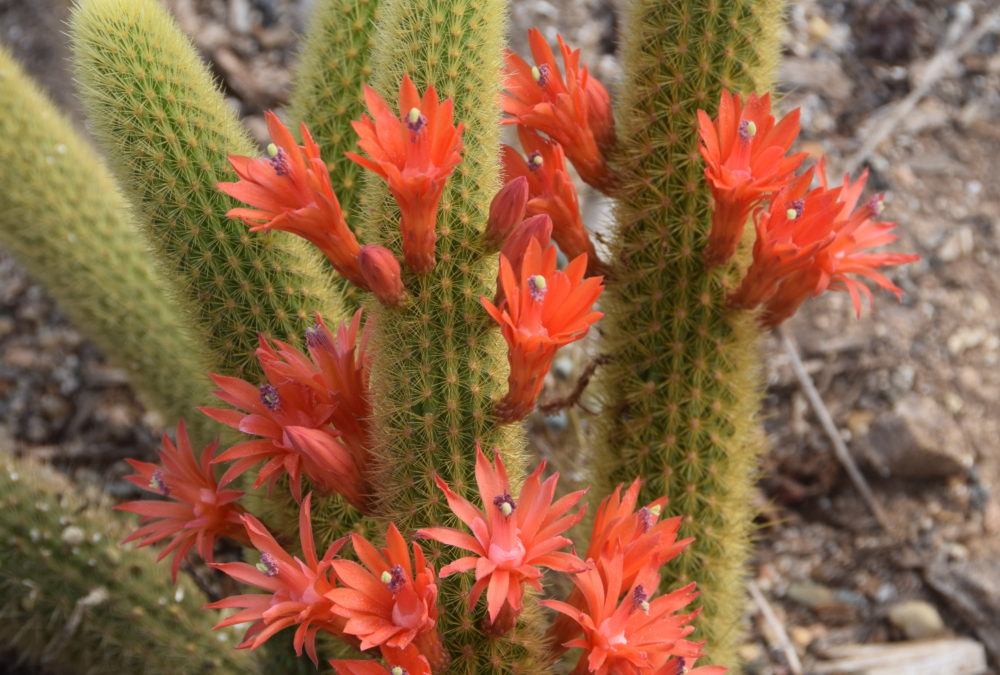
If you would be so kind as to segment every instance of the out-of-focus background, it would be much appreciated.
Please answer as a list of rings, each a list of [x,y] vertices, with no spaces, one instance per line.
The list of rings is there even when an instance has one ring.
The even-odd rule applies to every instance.
[[[786,344],[776,335],[765,340],[767,398],[764,419],[770,443],[756,497],[761,511],[752,583],[756,599],[747,598],[747,638],[741,650],[748,673],[877,672],[848,664],[857,644],[895,642],[897,664],[919,652],[917,640],[947,636],[965,640],[934,648],[938,674],[965,672],[960,664],[982,649],[1000,672],[1000,347],[1000,181],[1000,11],[995,0],[791,0],[779,86],[782,109],[802,107],[802,150],[826,156],[834,178],[846,168],[869,168],[869,191],[887,192],[885,217],[901,222],[895,251],[921,253],[922,260],[890,273],[905,292],[901,304],[885,293],[876,294],[875,308],[857,321],[846,294],[825,294],[785,325]],[[154,455],[162,420],[140,408],[124,377],[68,323],[40,284],[0,249],[0,450],[50,461],[81,481],[100,485],[119,497],[133,494],[122,457]],[[255,137],[265,139],[264,111],[285,106],[300,35],[308,20],[311,0],[166,0],[181,25],[198,46]],[[552,39],[560,31],[613,91],[620,72],[615,51],[621,0],[513,0],[510,43],[524,54],[526,29],[537,25]],[[65,28],[69,0],[0,0],[0,39],[83,127],[66,61]],[[534,445],[572,476],[574,454],[586,446],[588,412],[585,408],[532,419]],[[796,352],[885,517],[883,528],[847,474],[791,366]],[[558,360],[547,396],[570,390],[589,357],[578,349]],[[588,225],[599,233],[610,222],[609,204],[585,194]]]

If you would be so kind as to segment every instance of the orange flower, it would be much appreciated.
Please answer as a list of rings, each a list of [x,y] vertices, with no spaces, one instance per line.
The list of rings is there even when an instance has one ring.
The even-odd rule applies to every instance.
[[[179,567],[193,547],[205,561],[211,561],[215,543],[224,536],[247,542],[240,520],[243,508],[235,502],[245,494],[240,491],[220,489],[209,463],[218,443],[208,444],[196,460],[186,432],[185,422],[178,423],[175,446],[165,433],[159,453],[161,465],[129,459],[125,461],[138,473],[125,479],[141,488],[167,498],[162,500],[145,500],[123,503],[115,508],[141,515],[141,526],[124,541],[140,540],[138,546],[145,546],[173,537],[158,557],[160,561],[172,552],[171,577],[175,583]]]
[[[403,301],[405,292],[401,276],[401,267],[397,259],[387,248],[377,245],[367,245],[362,247],[359,256],[359,264],[362,272],[372,292],[383,305],[390,308],[399,306]]]
[[[301,130],[305,146],[299,146],[289,131],[271,111],[265,115],[273,142],[269,147],[269,158],[252,158],[233,155],[228,158],[241,180],[235,183],[221,182],[216,186],[231,196],[255,208],[233,208],[226,215],[239,218],[251,226],[251,231],[266,230],[280,230],[290,232],[308,240],[320,249],[339,273],[360,288],[368,289],[356,261],[360,248],[355,236],[348,227],[330,181],[328,169],[320,157],[319,149],[303,123]]]
[[[530,199],[527,206],[527,212],[532,215],[547,214],[553,219],[553,237],[565,255],[571,259],[583,254],[587,254],[589,263],[588,274],[597,275],[603,268],[590,237],[582,222],[576,188],[568,173],[562,147],[557,143],[544,138],[531,129],[519,126],[518,133],[523,149],[528,153],[526,158],[509,146],[502,146],[502,159],[507,178],[524,177],[528,182]]]
[[[769,94],[759,97],[752,93],[744,106],[740,97],[723,90],[718,115],[714,121],[702,110],[698,111],[701,154],[706,163],[705,175],[714,199],[713,221],[708,244],[704,252],[706,264],[712,266],[724,263],[734,254],[751,211],[763,199],[795,179],[794,172],[806,156],[802,153],[785,157],[799,130],[799,110],[794,110],[776,124],[770,112]]]
[[[303,501],[300,509],[299,528],[303,559],[291,556],[274,538],[260,521],[248,514],[243,516],[243,522],[252,545],[260,554],[260,563],[256,566],[241,562],[217,563],[211,565],[238,581],[265,590],[268,594],[248,594],[231,596],[205,606],[214,609],[242,609],[219,622],[214,629],[253,621],[238,648],[256,649],[276,633],[293,625],[297,626],[293,642],[297,654],[301,656],[304,648],[314,664],[319,664],[314,641],[319,630],[341,637],[344,620],[333,613],[333,603],[325,596],[335,585],[335,577],[331,574],[333,558],[345,542],[346,538],[335,541],[321,558],[317,557],[310,516],[311,493]]]
[[[388,667],[371,660],[334,660],[329,663],[339,675],[431,675],[431,669],[426,658],[420,654],[413,645],[404,650],[383,649],[382,653]]]
[[[494,250],[499,250],[512,232],[524,220],[529,196],[529,187],[526,177],[519,176],[509,180],[497,193],[491,202],[489,216],[484,236],[487,246]]]
[[[499,323],[509,348],[508,357],[510,368],[508,393],[495,407],[494,414],[498,420],[505,423],[523,419],[533,408],[556,352],[560,347],[583,337],[591,325],[604,315],[591,309],[603,289],[601,277],[583,278],[587,262],[586,254],[579,256],[570,263],[564,272],[556,270],[556,249],[551,245],[543,252],[537,240],[533,238],[528,244],[519,277],[515,275],[510,261],[501,253],[500,260],[500,278],[505,300],[498,307],[484,297],[480,299],[488,313]]]
[[[667,501],[667,497],[661,497],[636,510],[641,481],[637,478],[621,497],[622,484],[602,501],[597,512],[585,558],[592,562],[606,585],[616,573],[621,576],[620,585],[629,588],[645,567],[656,569],[676,557],[693,539],[676,540],[681,517],[658,520]],[[553,621],[548,633],[550,640],[556,644],[565,643],[579,633],[579,628],[567,615],[561,615]],[[577,588],[572,591],[566,603],[582,610],[585,604],[582,592]],[[616,556],[620,552],[623,559],[621,566],[616,568]]]
[[[600,82],[590,76],[586,65],[580,65],[580,50],[570,50],[561,37],[557,36],[566,74],[564,79],[555,61],[555,56],[539,30],[531,29],[528,34],[530,47],[536,66],[532,66],[511,51],[506,52],[507,79],[505,83],[506,93],[503,99],[503,111],[510,116],[504,123],[522,125],[544,133],[562,145],[583,180],[599,190],[607,191],[614,182],[603,155],[614,145],[613,118],[608,93]]]
[[[620,548],[608,561],[607,580],[598,570],[594,561],[588,561],[590,568],[575,575],[572,579],[585,599],[585,610],[560,601],[546,600],[539,603],[567,616],[581,626],[583,636],[565,643],[565,647],[581,647],[584,651],[572,675],[595,673],[599,675],[636,675],[673,671],[672,659],[698,659],[702,645],[683,639],[695,629],[688,624],[698,612],[682,615],[675,614],[698,596],[693,584],[652,600],[651,593],[658,587],[660,578],[653,566],[646,567],[629,587],[623,583],[624,556]]]
[[[476,555],[460,558],[441,569],[441,577],[474,569],[476,580],[470,595],[470,609],[486,589],[489,620],[496,626],[502,608],[507,607],[509,625],[521,610],[524,583],[540,591],[541,567],[571,573],[584,566],[576,555],[557,551],[572,542],[559,535],[581,520],[585,510],[566,515],[584,495],[584,491],[574,492],[553,503],[558,473],[541,482],[542,463],[525,481],[517,501],[511,494],[508,476],[498,453],[492,467],[481,449],[477,447],[475,474],[485,513],[454,492],[439,478],[435,479],[456,516],[471,530],[474,536],[451,528],[433,527],[420,529],[416,536],[429,538],[447,545],[470,551]]]
[[[386,546],[381,553],[362,536],[352,535],[355,552],[364,566],[347,560],[334,560],[334,568],[344,587],[331,590],[327,595],[336,605],[334,612],[348,619],[343,631],[361,639],[361,650],[379,646],[402,650],[414,645],[432,665],[440,666],[445,657],[436,629],[437,611],[437,590],[434,567],[428,565],[418,544],[413,544],[414,559],[412,563],[405,541],[394,524],[390,524],[386,536]]]
[[[262,339],[257,355],[269,383],[257,387],[239,378],[210,375],[219,388],[214,394],[239,409],[199,408],[209,417],[245,433],[264,437],[234,445],[214,459],[212,463],[233,462],[220,480],[224,486],[255,465],[264,462],[254,483],[255,488],[267,483],[270,489],[287,471],[294,498],[301,499],[301,478],[304,473],[317,489],[326,494],[339,493],[360,510],[367,509],[365,472],[369,459],[367,447],[367,420],[370,410],[367,395],[368,358],[366,348],[368,333],[364,330],[358,343],[361,314],[360,310],[349,325],[341,325],[335,338],[318,316],[316,325],[306,331],[306,339],[311,359],[286,343],[275,341],[275,348]]]
[[[399,116],[395,115],[377,92],[366,85],[365,97],[371,117],[364,115],[352,124],[359,137],[358,145],[368,154],[368,158],[352,153],[345,153],[348,157],[385,179],[400,208],[404,263],[416,274],[425,274],[433,267],[435,260],[436,218],[438,206],[446,180],[461,161],[463,123],[453,126],[453,102],[449,99],[440,103],[433,86],[428,87],[422,98],[409,77],[404,75],[399,92]]]

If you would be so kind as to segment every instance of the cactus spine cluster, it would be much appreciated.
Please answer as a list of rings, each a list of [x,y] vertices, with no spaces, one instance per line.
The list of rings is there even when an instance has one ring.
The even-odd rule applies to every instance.
[[[625,77],[617,107],[619,150],[614,167],[621,180],[616,195],[617,228],[613,255],[614,267],[604,304],[606,351],[616,356],[600,377],[606,406],[601,416],[602,436],[597,452],[606,489],[637,474],[645,478],[642,501],[668,494],[667,514],[686,516],[682,534],[697,539],[665,574],[669,586],[695,579],[701,591],[700,639],[706,639],[710,662],[733,666],[743,610],[743,583],[753,517],[750,498],[763,438],[755,418],[760,402],[757,344],[759,332],[751,315],[725,309],[725,295],[736,279],[738,263],[706,270],[701,254],[711,222],[710,202],[698,149],[696,110],[702,108],[714,115],[723,87],[734,91],[764,91],[772,81],[779,53],[778,35],[783,0],[721,2],[634,0],[629,6],[624,38]]]
[[[0,649],[14,648],[19,659],[42,666],[46,672],[80,675],[111,675],[116,673],[245,675],[256,671],[248,653],[234,650],[231,637],[210,632],[217,615],[200,609],[204,603],[202,593],[185,577],[175,586],[155,563],[155,551],[124,549],[120,543],[131,527],[123,518],[109,518],[110,505],[103,499],[87,500],[58,472],[2,454],[0,458],[0,640]]]
[[[316,310],[329,320],[339,319],[339,308],[320,257],[300,241],[282,234],[251,234],[243,224],[224,215],[235,203],[215,188],[215,183],[232,177],[225,157],[229,154],[256,155],[253,146],[187,39],[156,0],[83,0],[72,17],[74,58],[85,107],[93,129],[134,202],[140,206],[165,273],[178,284],[192,323],[201,327],[218,372],[256,377],[260,371],[254,355],[260,333],[299,343],[304,329],[313,323]]]
[[[515,480],[523,475],[523,434],[518,425],[499,426],[491,419],[492,402],[501,396],[505,375],[505,349],[499,334],[480,304],[480,296],[494,294],[497,256],[486,251],[483,238],[490,200],[498,188],[499,105],[505,7],[499,0],[383,0],[373,59],[373,87],[392,102],[404,74],[408,74],[420,90],[432,84],[441,98],[453,98],[456,118],[464,122],[466,143],[462,161],[444,192],[437,220],[437,263],[427,275],[409,280],[409,302],[401,309],[371,308],[376,330],[372,373],[374,453],[378,459],[379,515],[396,523],[405,534],[427,525],[455,522],[432,476],[437,475],[462,494],[475,494],[474,455],[476,445],[501,454]],[[449,673],[538,673],[542,667],[532,654],[539,646],[527,615],[515,635],[490,639],[481,632],[482,611],[466,612],[469,578],[450,578],[441,583],[442,617],[450,617],[440,631],[454,659]],[[373,240],[399,252],[398,211],[380,181],[371,180],[363,194]],[[432,546],[427,547],[438,567],[448,561]]]
[[[187,330],[183,316],[171,300],[171,289],[151,263],[146,245],[130,217],[127,205],[111,176],[90,147],[5,50],[0,47],[0,135],[17,141],[0,145],[0,240],[35,277],[45,280],[48,289],[77,326],[129,374],[131,381],[149,408],[159,410],[170,423],[190,414],[190,406],[209,399],[208,355]],[[207,421],[197,420],[193,433],[207,441],[211,431]]]

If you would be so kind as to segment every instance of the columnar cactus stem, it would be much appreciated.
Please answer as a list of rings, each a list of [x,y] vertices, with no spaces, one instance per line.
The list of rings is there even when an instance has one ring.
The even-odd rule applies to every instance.
[[[635,0],[628,5],[624,36],[625,78],[617,108],[619,152],[613,165],[621,180],[616,195],[618,223],[611,278],[604,302],[606,351],[616,356],[602,374],[603,392],[608,405],[603,414],[598,467],[607,489],[638,474],[645,479],[641,503],[668,494],[667,513],[686,515],[682,535],[697,538],[666,574],[666,587],[696,579],[706,611],[700,616],[700,639],[706,639],[709,662],[733,666],[743,604],[743,585],[753,513],[749,502],[762,435],[755,418],[760,401],[756,345],[759,333],[751,315],[726,310],[725,294],[737,282],[735,264],[708,269],[701,258],[711,220],[710,200],[698,151],[696,109],[703,108],[714,116],[722,88],[742,92],[765,90],[771,82],[777,61],[782,0],[718,2],[714,0]]]
[[[391,520],[407,535],[419,527],[455,522],[432,476],[438,475],[466,497],[475,494],[474,463],[476,445],[502,454],[512,476],[523,477],[522,434],[519,425],[498,425],[492,418],[493,402],[502,396],[505,379],[505,351],[501,337],[480,303],[480,295],[492,296],[495,289],[496,254],[489,254],[482,240],[490,202],[498,187],[499,105],[504,6],[500,0],[392,0],[382,3],[373,62],[373,87],[393,102],[404,74],[409,74],[421,91],[433,84],[441,98],[451,97],[455,103],[455,119],[465,124],[463,159],[445,189],[437,219],[436,265],[426,274],[407,278],[408,303],[396,310],[373,304],[372,317],[376,327],[373,354],[373,452],[379,464],[374,485],[378,486],[379,515]],[[482,609],[469,613],[466,594],[472,580],[464,575],[441,580],[442,634],[453,660],[449,673],[539,673],[542,667],[532,654],[539,646],[533,622],[538,615],[537,608],[527,610],[519,628],[504,638],[488,637],[481,632]],[[385,245],[400,255],[398,212],[382,182],[375,178],[365,190],[365,204],[370,207],[370,240]],[[427,543],[437,566],[447,561],[438,548]]]
[[[371,52],[374,45],[375,18],[379,4],[378,0],[321,0],[314,8],[308,32],[305,38],[291,99],[291,116],[297,122],[304,122],[323,151],[323,158],[329,168],[332,186],[350,223],[358,222],[351,214],[362,184],[362,167],[343,156],[346,151],[356,150],[356,135],[349,122],[359,118],[364,109],[362,86],[369,79],[371,72]],[[354,286],[338,278],[335,284],[344,301],[346,311],[353,312],[360,304],[362,296]]]
[[[182,312],[172,303],[169,285],[156,270],[144,239],[129,216],[128,206],[109,173],[94,152],[5,50],[0,49],[0,137],[10,140],[0,147],[0,240],[46,287],[78,327],[128,373],[132,384],[148,406],[162,413],[170,425],[190,414],[191,406],[209,402],[208,353],[189,333]],[[191,431],[200,441],[207,442],[212,433],[210,422],[194,419]]]
[[[254,354],[259,332],[299,343],[304,329],[314,322],[313,313],[319,310],[329,321],[341,318],[318,255],[290,235],[250,233],[245,224],[224,215],[235,203],[215,188],[215,183],[235,177],[226,161],[227,154],[253,155],[255,150],[191,46],[167,12],[154,0],[83,0],[73,15],[72,26],[76,72],[91,125],[134,200],[151,222],[147,231],[166,272],[179,284],[192,319],[204,329],[219,372],[253,376],[260,373]]]
[[[149,549],[124,549],[120,543],[130,528],[123,519],[111,516],[110,506],[98,498],[95,503],[81,496],[64,477],[49,468],[0,455],[0,529],[4,534],[0,549],[0,649],[12,649],[26,662],[43,667],[45,672],[96,675],[127,673],[166,675],[185,673],[237,675],[256,672],[248,652],[233,650],[233,642],[221,641],[210,630],[218,616],[201,609],[205,598],[183,574],[175,587],[155,562],[156,553]]]

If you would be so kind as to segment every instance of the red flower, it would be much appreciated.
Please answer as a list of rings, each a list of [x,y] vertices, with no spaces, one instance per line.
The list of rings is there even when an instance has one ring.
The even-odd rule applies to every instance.
[[[636,510],[641,481],[636,478],[622,497],[620,484],[599,506],[594,522],[587,552],[585,558],[592,562],[606,585],[613,575],[621,575],[620,587],[630,587],[646,567],[657,569],[680,553],[693,539],[676,540],[681,517],[658,520],[668,498],[662,497]],[[573,638],[580,630],[567,615],[560,615],[551,625],[548,634],[553,642],[561,644]],[[566,603],[583,610],[586,600],[578,587],[572,591]],[[623,563],[616,562],[620,553]]]
[[[537,240],[529,241],[519,277],[515,275],[511,264],[504,255],[500,255],[500,279],[505,299],[498,308],[485,297],[480,299],[488,313],[497,321],[508,344],[510,369],[508,394],[495,406],[494,414],[500,422],[510,422],[522,419],[532,410],[543,385],[544,378],[559,347],[582,338],[588,330],[603,314],[590,310],[602,290],[601,277],[583,278],[587,256],[579,256],[570,263],[564,272],[556,270],[556,250],[552,245],[543,252]]]
[[[293,643],[297,654],[302,655],[303,647],[314,663],[318,663],[315,646],[316,635],[321,630],[341,637],[344,620],[333,613],[333,603],[325,596],[336,584],[332,573],[333,558],[347,538],[334,542],[321,558],[317,558],[310,516],[311,495],[307,495],[301,505],[299,523],[300,538],[304,559],[292,556],[281,547],[260,521],[248,514],[243,516],[243,522],[253,547],[261,553],[261,562],[256,566],[245,563],[216,563],[212,565],[238,581],[263,589],[269,593],[236,595],[210,604],[206,608],[239,608],[243,609],[217,623],[215,629],[252,621],[239,648],[255,649],[281,630],[293,625],[297,626]]]
[[[509,180],[502,189],[498,191],[491,202],[490,211],[484,236],[487,246],[494,250],[499,250],[512,232],[524,220],[529,196],[529,186],[526,178],[521,176]]]
[[[126,538],[125,542],[140,540],[138,546],[142,547],[173,537],[157,558],[161,560],[172,552],[171,577],[175,583],[179,567],[193,547],[205,561],[211,562],[215,542],[226,536],[246,543],[240,519],[243,509],[236,501],[245,494],[240,491],[220,489],[209,463],[218,443],[213,442],[203,449],[200,458],[196,459],[186,432],[185,422],[178,423],[176,446],[165,433],[159,455],[162,466],[131,459],[125,459],[137,473],[126,478],[130,483],[169,499],[132,501],[118,505],[117,509],[141,515],[140,527]]]
[[[506,94],[503,99],[503,111],[510,116],[504,123],[522,125],[543,132],[562,145],[583,180],[599,190],[606,191],[612,184],[612,177],[603,154],[614,145],[613,118],[608,93],[598,81],[590,76],[586,65],[580,66],[580,50],[572,50],[557,36],[565,70],[565,81],[556,64],[554,54],[538,29],[531,29],[528,34],[531,51],[537,65],[533,67],[509,50],[506,55],[507,76],[505,84]]]
[[[560,601],[546,600],[539,603],[569,617],[581,627],[583,636],[566,643],[565,647],[580,647],[585,650],[572,675],[595,673],[599,675],[637,675],[658,672],[672,672],[673,666],[664,671],[672,658],[693,659],[700,657],[701,645],[683,639],[695,629],[688,624],[697,612],[678,616],[677,611],[689,604],[697,595],[693,584],[652,600],[649,594],[659,586],[659,576],[651,565],[646,567],[630,587],[623,583],[624,556],[620,548],[608,562],[607,579],[599,572],[594,561],[587,561],[592,567],[572,577],[585,599],[585,610]]]
[[[559,535],[581,520],[584,510],[566,515],[577,503],[585,492],[574,492],[552,503],[558,478],[558,473],[541,482],[540,477],[544,463],[526,478],[517,502],[512,496],[505,467],[498,454],[492,467],[478,446],[475,473],[485,513],[454,492],[438,477],[436,482],[445,495],[452,511],[472,532],[474,536],[450,528],[434,527],[420,529],[416,535],[473,552],[472,556],[462,557],[441,569],[441,577],[474,569],[476,581],[470,593],[470,608],[475,605],[483,591],[487,591],[488,616],[494,625],[505,604],[513,617],[521,611],[524,583],[540,590],[541,567],[566,572],[578,571],[584,566],[577,556],[557,550],[571,543],[570,539]]]
[[[400,208],[404,258],[406,265],[416,274],[424,274],[433,267],[435,260],[436,218],[438,206],[445,183],[461,160],[463,123],[453,126],[453,104],[450,99],[439,103],[434,87],[428,87],[422,98],[409,77],[404,76],[399,93],[399,116],[395,115],[377,92],[366,85],[365,97],[371,117],[364,115],[352,124],[359,137],[358,145],[368,154],[369,158],[353,153],[345,153],[348,157],[385,179]]]
[[[367,245],[362,247],[359,256],[359,264],[362,272],[372,292],[383,305],[389,307],[397,307],[402,303],[405,293],[401,275],[401,267],[395,256],[387,248],[376,245]]]
[[[228,159],[240,178],[240,182],[216,184],[218,188],[233,197],[256,208],[233,208],[226,215],[239,218],[251,226],[251,231],[266,230],[280,230],[290,232],[308,240],[320,249],[340,274],[359,287],[368,289],[358,267],[357,258],[360,248],[356,238],[347,225],[330,181],[328,169],[320,157],[319,149],[303,123],[301,130],[305,146],[299,146],[289,131],[272,112],[266,112],[266,119],[273,142],[269,149],[270,158],[253,158],[231,155]]]
[[[705,175],[715,201],[712,227],[704,254],[706,263],[711,266],[724,263],[734,254],[751,211],[764,198],[794,180],[794,172],[806,156],[803,152],[789,157],[785,156],[799,131],[799,110],[794,110],[776,124],[770,112],[769,93],[759,98],[752,93],[744,107],[739,96],[723,90],[718,116],[714,121],[702,110],[698,111],[701,154],[706,163]]]
[[[565,255],[571,259],[587,253],[589,263],[588,274],[597,274],[603,268],[590,237],[582,222],[576,188],[568,173],[562,148],[559,144],[544,138],[531,129],[519,126],[518,133],[523,149],[528,153],[526,158],[509,146],[502,146],[502,158],[507,178],[524,177],[528,182],[530,199],[527,206],[528,213],[532,215],[546,214],[551,217],[553,224],[553,237]]]
[[[265,483],[271,488],[282,474],[288,473],[292,492],[297,500],[301,499],[301,478],[304,473],[317,489],[327,494],[339,493],[360,510],[366,510],[365,468],[368,464],[366,421],[370,410],[367,398],[367,332],[362,332],[361,343],[357,343],[361,317],[360,310],[349,325],[341,325],[335,338],[318,316],[316,325],[306,331],[306,339],[311,359],[286,343],[275,341],[275,348],[262,339],[257,355],[269,383],[258,387],[238,378],[215,375],[211,376],[220,389],[215,394],[240,410],[199,408],[208,416],[242,432],[263,437],[235,445],[215,458],[213,462],[233,462],[220,480],[224,486],[255,465],[264,462],[254,483],[255,488]]]
[[[335,560],[334,568],[344,587],[331,590],[327,595],[336,604],[335,613],[348,619],[343,631],[361,639],[362,651],[377,646],[401,650],[413,645],[434,665],[442,665],[444,654],[436,629],[437,611],[437,591],[434,568],[428,564],[419,545],[413,544],[414,559],[412,563],[406,543],[394,524],[390,524],[386,536],[387,547],[381,553],[363,537],[352,535],[355,552],[364,566],[347,560]]]
[[[426,658],[413,646],[404,650],[382,649],[383,655],[388,667],[371,660],[335,660],[330,662],[338,675],[431,675],[431,669]]]

